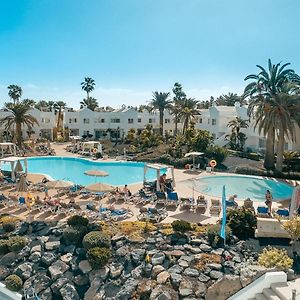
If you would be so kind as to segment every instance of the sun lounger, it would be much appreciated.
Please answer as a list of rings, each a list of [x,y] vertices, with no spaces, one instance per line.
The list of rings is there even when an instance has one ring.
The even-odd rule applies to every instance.
[[[204,214],[206,212],[207,206],[207,201],[204,196],[199,196],[196,201],[195,211],[197,212],[200,211]]]
[[[123,220],[125,219],[133,216],[133,212],[129,209],[113,209],[115,210],[110,210],[110,214],[108,216],[111,220],[116,221]]]
[[[289,216],[289,210],[285,209],[276,209],[278,210],[273,210],[274,214],[275,214],[283,218],[288,218]]]
[[[259,217],[263,217],[270,218],[271,216],[269,212],[269,211],[268,207],[263,206],[259,206],[258,208],[257,206],[257,216]]]
[[[143,190],[139,190],[139,195],[143,203],[145,203],[153,201],[157,199],[157,196],[154,194],[146,194],[144,190],[142,189]]]
[[[170,192],[172,193],[168,193],[167,196],[167,204],[169,205],[173,205],[178,206],[179,204],[179,198],[177,192]]]
[[[215,215],[219,216],[221,209],[221,207],[220,200],[216,199],[211,199],[211,203],[210,212],[211,215]]]

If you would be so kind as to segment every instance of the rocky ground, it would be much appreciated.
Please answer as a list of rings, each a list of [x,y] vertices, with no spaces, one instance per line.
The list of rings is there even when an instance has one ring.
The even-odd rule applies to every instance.
[[[22,278],[24,283],[23,290],[33,287],[42,300],[58,299],[72,300],[83,299],[87,300],[140,299],[174,300],[179,299],[191,300],[198,299],[207,299],[211,300],[226,299],[267,270],[255,264],[257,253],[253,252],[245,242],[235,239],[232,245],[218,248],[212,248],[203,234],[192,233],[186,234],[165,234],[158,228],[145,234],[141,237],[128,236],[120,232],[112,236],[112,258],[106,266],[99,270],[93,270],[86,258],[86,251],[82,248],[77,248],[72,245],[66,246],[61,241],[62,232],[67,225],[47,224],[43,222],[35,222],[30,225],[24,222],[13,234],[23,235],[28,238],[28,244],[19,253],[11,252],[0,257],[0,280],[4,280],[9,274],[16,274]]]

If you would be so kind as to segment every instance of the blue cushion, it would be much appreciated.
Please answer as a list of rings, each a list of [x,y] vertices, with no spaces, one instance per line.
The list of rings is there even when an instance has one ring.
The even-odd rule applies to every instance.
[[[24,197],[20,197],[19,200],[20,205],[21,204],[25,204],[25,198]]]
[[[278,209],[277,212],[278,215],[285,216],[289,216],[289,211],[285,209]]]
[[[263,214],[267,214],[268,212],[268,208],[266,207],[258,207],[257,210],[257,212]]]
[[[179,200],[177,192],[170,192],[172,193],[168,193],[168,200],[172,200],[176,201]]]

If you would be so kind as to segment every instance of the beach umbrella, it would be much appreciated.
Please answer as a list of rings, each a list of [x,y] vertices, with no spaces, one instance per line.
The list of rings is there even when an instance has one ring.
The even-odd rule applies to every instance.
[[[190,152],[184,155],[186,156],[183,157],[187,157],[192,156],[193,160],[193,168],[195,165],[195,157],[197,156],[201,156],[205,154],[201,152]]]
[[[20,160],[18,160],[16,164],[15,170],[14,170],[17,174],[19,172],[23,172],[23,168],[20,162]]]
[[[85,171],[84,174],[89,176],[100,177],[104,177],[110,175],[106,172],[101,170],[87,170],[89,171]]]
[[[53,180],[55,181],[50,181],[45,184],[46,187],[52,189],[64,189],[69,188],[75,185],[74,184],[74,183],[70,181],[58,180]]]
[[[26,177],[25,176],[21,176],[19,181],[17,185],[17,191],[20,192],[26,192],[28,188],[26,181]]]
[[[96,184],[92,184],[85,187],[86,190],[93,193],[101,192],[105,193],[106,192],[110,192],[114,191],[115,188],[112,186],[107,184],[101,183],[94,183]]]

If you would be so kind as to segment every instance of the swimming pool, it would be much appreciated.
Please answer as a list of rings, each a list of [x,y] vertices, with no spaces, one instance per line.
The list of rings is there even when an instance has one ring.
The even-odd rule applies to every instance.
[[[58,179],[69,180],[77,184],[86,185],[97,182],[101,182],[113,185],[122,185],[143,182],[144,168],[145,163],[141,162],[101,162],[78,158],[70,157],[33,157],[28,159],[28,173],[37,173],[50,175],[54,179]],[[84,172],[93,169],[98,169],[106,172],[110,175],[106,177],[99,177],[97,178],[85,175]],[[146,180],[154,180],[156,177],[156,170],[148,169],[146,176]],[[11,170],[10,164],[2,164],[2,170]]]
[[[234,194],[237,194],[237,200],[243,200],[249,197],[250,199],[255,200],[264,200],[266,191],[268,188],[272,194],[274,199],[281,199],[291,197],[293,191],[293,187],[287,184],[277,181],[269,179],[252,176],[240,176],[234,175],[224,176],[220,176],[210,176],[197,178],[194,182],[194,189],[199,192],[212,196],[221,197],[222,193],[222,188],[224,184],[226,188],[226,195],[227,197]]]

